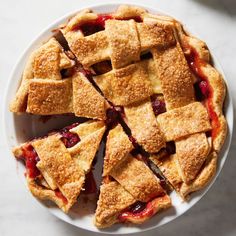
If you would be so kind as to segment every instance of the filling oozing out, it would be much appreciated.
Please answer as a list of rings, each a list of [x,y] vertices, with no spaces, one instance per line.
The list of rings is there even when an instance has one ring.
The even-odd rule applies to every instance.
[[[97,76],[98,75],[104,74],[112,70],[112,68],[111,61],[109,60],[105,60],[107,61],[104,61],[97,63],[92,66],[92,68]]]
[[[121,120],[123,115],[124,115],[124,112],[123,107],[118,106],[114,106],[111,108],[107,109],[106,114],[106,120],[105,122],[108,128],[112,128],[116,126]]]
[[[127,209],[118,216],[118,220],[121,222],[125,222],[130,219],[128,218],[133,218],[140,219],[148,217],[148,218],[154,215],[155,214],[154,207],[152,203],[152,201],[146,203],[144,202],[137,201]]]
[[[205,66],[206,62],[199,57],[198,53],[195,49],[190,46],[187,46],[188,51],[190,51],[190,53],[186,55],[185,54],[188,63],[190,67],[193,72],[197,77],[198,80],[195,85],[196,98],[204,103],[208,111],[211,121],[212,126],[212,130],[211,134],[213,139],[215,138],[217,134],[220,127],[219,119],[214,109],[213,102],[213,90],[211,86],[207,77],[202,70],[202,67]]]
[[[38,155],[35,150],[31,144],[28,144],[22,147],[22,156],[21,156],[18,158],[24,161],[26,166],[27,174],[29,177],[34,179],[38,176],[40,175],[40,171],[38,169],[36,165],[39,161],[40,160],[38,156]]]
[[[39,170],[36,165],[40,160],[37,153],[31,144],[28,144],[22,147],[22,154],[19,158],[19,159],[24,161],[25,163],[26,168],[26,172],[29,178],[34,179],[35,179],[36,182],[39,177],[40,179],[41,174]],[[57,190],[54,190],[56,196],[62,200],[66,204],[68,202],[64,195],[63,195],[59,189],[55,189]]]
[[[55,189],[57,190],[54,190],[56,196],[59,198],[66,204],[68,203],[68,200],[66,198],[59,189]]]
[[[69,130],[77,126],[79,124],[77,123],[74,124],[66,127],[61,130],[60,131],[61,136],[62,134],[61,140],[64,144],[67,147],[65,148],[70,148],[77,144],[80,140],[79,136],[78,135],[78,134],[70,132]]]
[[[80,24],[76,25],[72,30],[76,31],[80,30],[84,35],[84,36],[88,36],[103,30],[105,30],[105,21],[111,19],[123,20],[127,20],[132,19],[137,22],[137,23],[142,22],[142,18],[138,16],[134,17],[126,18],[115,18],[110,14],[99,14],[97,18],[98,19],[93,20]]]
[[[155,94],[151,96],[151,100],[152,106],[155,116],[157,116],[162,113],[166,112],[166,107],[165,102],[163,96],[157,95],[159,94]]]
[[[26,173],[29,178],[37,180],[41,175],[41,174],[38,168],[37,169],[37,164],[40,160],[36,151],[32,145],[31,144],[27,144],[21,147],[22,153],[22,155],[17,159],[23,160],[25,164],[26,168]],[[72,147],[77,144],[80,140],[79,136],[78,135],[71,132],[69,130],[77,126],[80,123],[75,123],[71,125],[66,127],[58,132],[62,135],[61,139],[67,148]],[[63,195],[59,189],[54,190],[56,196],[61,199],[62,199],[65,204],[68,202],[64,195]]]
[[[97,19],[86,22],[85,23],[76,25],[73,29],[75,31],[81,30],[84,35],[84,36],[88,36],[100,31],[104,30],[105,28],[105,21],[113,18],[111,15],[107,14],[102,14],[98,15]]]

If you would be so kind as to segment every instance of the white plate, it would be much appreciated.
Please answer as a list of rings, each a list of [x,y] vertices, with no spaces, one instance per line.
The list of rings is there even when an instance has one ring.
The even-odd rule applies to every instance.
[[[108,229],[98,230],[93,224],[93,213],[95,206],[95,204],[91,202],[86,205],[84,201],[80,199],[80,204],[72,208],[69,214],[67,215],[50,203],[40,202],[43,206],[48,207],[49,211],[60,219],[80,228],[96,232],[101,232],[113,234],[135,233],[158,227],[173,220],[184,213],[203,197],[213,183],[220,172],[227,157],[228,151],[230,146],[233,128],[233,112],[232,99],[229,90],[228,91],[224,108],[225,112],[225,116],[228,123],[229,132],[224,145],[221,151],[218,164],[217,174],[208,186],[203,190],[191,195],[191,200],[188,202],[182,202],[180,198],[173,192],[171,196],[174,207],[160,213],[159,213],[147,222],[139,226],[133,225],[116,225]],[[70,16],[83,9],[77,9],[77,10],[59,19],[42,32],[30,45],[19,60],[14,69],[9,79],[5,100],[5,118],[4,116],[6,138],[10,148],[31,138],[40,135],[45,134],[48,130],[61,127],[72,122],[73,119],[63,116],[52,119],[45,123],[39,121],[38,117],[25,114],[18,116],[9,112],[8,107],[9,103],[15,95],[26,61],[30,53],[45,40],[46,40],[52,35],[51,31],[67,20]],[[88,6],[88,7],[99,13],[113,12],[120,4],[108,4],[104,5]],[[99,166],[96,167],[95,175],[100,177],[102,169],[102,155],[101,151],[99,157]],[[25,167],[20,164],[18,168],[19,177],[26,183],[24,176]],[[214,55],[212,55],[213,61],[216,68],[224,75],[222,70]],[[164,13],[157,9],[151,9],[146,6],[141,6],[153,13]],[[99,182],[99,177],[97,177],[97,181]]]

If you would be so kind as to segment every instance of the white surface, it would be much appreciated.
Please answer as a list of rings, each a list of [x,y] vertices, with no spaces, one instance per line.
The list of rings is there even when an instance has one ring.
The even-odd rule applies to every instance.
[[[235,48],[236,4],[233,0],[224,1],[174,0],[146,1],[144,3],[150,3],[150,6],[157,6],[175,16],[188,25],[204,39],[213,50],[220,61],[226,74],[228,82],[234,94],[236,91],[236,86],[234,80],[236,73],[234,69]],[[24,0],[20,2],[7,0],[9,1],[0,3],[0,12],[1,38],[0,75],[1,81],[0,88],[1,100],[5,91],[6,81],[12,68],[19,56],[33,38],[46,26],[59,17],[85,4],[85,1],[40,1],[36,2]],[[11,160],[5,145],[1,145],[2,160],[4,161],[0,167],[1,174],[0,215],[0,235],[63,235],[67,234],[74,235],[91,235],[91,234],[73,227],[58,220],[37,204],[24,188],[18,179],[15,170],[15,163]],[[149,232],[149,235],[174,235],[178,234],[185,235],[230,235],[236,235],[236,228],[235,224],[236,212],[236,206],[235,201],[236,193],[234,181],[234,177],[236,177],[236,161],[233,153],[236,147],[234,141],[225,167],[215,184],[204,198],[193,208],[183,216],[173,222],[162,227],[157,230]],[[86,4],[91,4],[93,1],[86,1]],[[2,143],[3,134],[0,138],[0,143]]]

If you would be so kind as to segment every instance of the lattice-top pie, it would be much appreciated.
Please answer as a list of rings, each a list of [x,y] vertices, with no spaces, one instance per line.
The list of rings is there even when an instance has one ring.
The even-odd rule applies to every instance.
[[[221,75],[212,65],[210,54],[205,43],[185,31],[181,23],[168,16],[150,14],[142,8],[122,5],[114,13],[98,14],[90,10],[84,10],[75,15],[57,29],[49,40],[32,52],[25,67],[20,86],[10,106],[11,111],[17,113],[29,113],[35,115],[56,115],[73,113],[74,116],[88,118],[85,123],[77,123],[58,131],[51,132],[46,136],[29,141],[12,150],[16,158],[24,161],[26,165],[26,176],[29,188],[38,199],[51,199],[66,213],[77,200],[78,195],[92,184],[91,180],[84,186],[85,181],[91,174],[94,158],[101,142],[106,143],[101,187],[95,215],[95,225],[100,228],[107,227],[117,222],[131,222],[139,224],[150,218],[158,211],[171,207],[170,190],[176,191],[185,200],[189,199],[189,194],[204,187],[215,174],[218,154],[224,142],[227,132],[227,125],[222,110],[225,94],[225,85]]]

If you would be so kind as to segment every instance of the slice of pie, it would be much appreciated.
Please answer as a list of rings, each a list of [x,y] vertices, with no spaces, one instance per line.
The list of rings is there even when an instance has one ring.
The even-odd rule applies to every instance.
[[[100,194],[97,209],[95,215],[95,225],[100,228],[108,227],[117,222],[131,222],[137,224],[139,224],[150,218],[159,211],[171,207],[171,200],[161,185],[160,179],[156,177],[144,162],[131,154],[134,148],[128,137],[124,132],[121,126],[118,125],[110,131],[107,138],[105,158],[104,157],[103,183],[100,190]]]
[[[56,203],[63,211],[68,212],[77,200],[79,195],[83,189],[86,174],[90,172],[93,160],[101,142],[105,129],[104,123],[101,121],[91,121],[80,124],[76,123],[72,125],[55,132],[49,133],[46,137],[38,138],[23,144],[13,149],[13,153],[18,160],[22,160],[25,164],[26,168],[26,177],[29,189],[36,198],[43,200],[50,200]]]
[[[29,113],[33,115],[57,115],[71,113],[76,116],[92,119],[91,120],[28,142],[14,149],[14,155],[25,162],[28,185],[32,193],[40,199],[50,199],[67,213],[85,187],[84,181],[91,176],[91,165],[103,136],[107,138],[103,172],[103,178],[95,216],[95,225],[100,228],[108,227],[119,222],[143,223],[157,212],[172,205],[166,186],[169,185],[186,201],[191,194],[207,185],[216,172],[217,159],[227,134],[227,124],[223,112],[223,104],[226,92],[225,83],[220,73],[215,69],[206,44],[185,31],[181,23],[168,16],[150,14],[144,8],[122,5],[115,12],[107,14],[99,14],[87,9],[76,14],[58,28],[52,37],[41,46],[33,51],[29,58],[23,73],[22,80],[14,98],[10,105],[10,111],[17,113]]]
[[[65,51],[63,48],[55,38],[52,38],[42,46],[35,50],[30,56],[23,74],[21,83],[15,97],[10,105],[10,111],[19,113],[26,112],[38,115],[49,115],[73,113],[77,116],[105,120],[106,118],[106,110],[109,106],[109,104],[93,86],[91,82],[83,75],[87,73],[80,66],[70,51]]]

